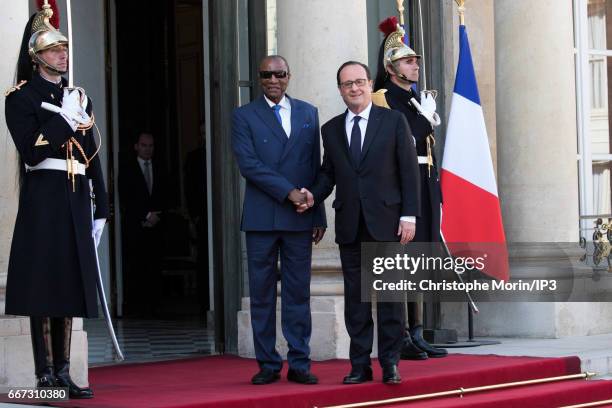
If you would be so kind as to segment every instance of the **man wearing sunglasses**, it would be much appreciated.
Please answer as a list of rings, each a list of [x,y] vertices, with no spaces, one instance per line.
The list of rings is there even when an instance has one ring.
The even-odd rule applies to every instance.
[[[280,378],[282,359],[276,349],[276,329],[277,265],[280,254],[281,268],[282,330],[289,347],[287,356],[289,367],[288,380],[304,384],[315,384],[319,381],[310,371],[310,353],[309,342],[311,334],[310,289],[312,242],[316,244],[323,238],[326,226],[324,206],[319,206],[312,211],[297,213],[295,208],[306,201],[306,195],[300,190],[311,186],[318,174],[320,166],[320,141],[318,111],[314,106],[285,94],[291,75],[286,60],[280,56],[267,56],[260,62],[259,79],[264,94],[252,102],[233,111],[232,144],[235,156],[246,184],[241,230],[245,232],[247,249],[251,316],[255,352],[260,370],[252,379],[252,383],[258,385],[272,383]]]

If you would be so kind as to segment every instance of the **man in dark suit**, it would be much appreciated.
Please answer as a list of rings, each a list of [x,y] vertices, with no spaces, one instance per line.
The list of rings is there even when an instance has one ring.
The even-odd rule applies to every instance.
[[[289,68],[285,58],[278,56],[267,56],[260,64],[259,76],[264,95],[233,112],[232,145],[241,173],[246,180],[246,185],[241,229],[246,233],[251,314],[255,353],[260,370],[252,379],[252,384],[267,384],[278,380],[283,361],[276,349],[276,309],[277,261],[280,253],[281,265],[282,330],[288,345],[288,380],[305,384],[315,384],[318,380],[310,371],[309,343],[311,332],[310,291],[312,241],[318,243],[323,236],[326,225],[323,205],[302,215],[296,212],[295,205],[305,202],[305,195],[299,189],[311,186],[320,170],[320,148],[318,111],[314,106],[284,94],[290,78]]]
[[[162,168],[153,160],[154,150],[154,137],[151,133],[141,132],[134,146],[136,157],[132,157],[123,164],[118,176],[120,200],[123,215],[122,219],[124,258],[126,269],[124,275],[124,282],[126,289],[126,314],[150,317],[157,313],[157,303],[161,294],[161,255],[163,251],[163,237],[161,224],[162,214],[165,209],[166,183],[166,175]]]
[[[351,340],[349,353],[352,369],[344,379],[344,384],[354,384],[372,380],[371,355],[373,340],[373,326],[371,302],[361,302],[361,243],[370,241],[383,242],[400,241],[403,245],[413,239],[415,234],[415,217],[419,215],[419,173],[413,137],[402,113],[374,106],[371,101],[372,83],[369,68],[360,62],[349,61],[341,66],[337,74],[338,88],[348,110],[332,119],[322,127],[324,157],[320,174],[308,195],[308,205],[321,203],[336,188],[336,198],[332,205],[336,212],[335,225],[336,241],[339,245],[344,279],[345,307],[345,323]],[[404,323],[401,303],[377,302],[378,333],[378,358],[383,370],[383,383],[396,384],[402,382],[397,368],[402,343]],[[297,211],[304,211],[307,206],[301,205]]]

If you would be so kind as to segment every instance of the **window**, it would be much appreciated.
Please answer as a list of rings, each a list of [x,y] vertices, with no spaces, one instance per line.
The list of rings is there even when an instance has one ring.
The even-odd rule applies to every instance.
[[[580,180],[580,211],[582,216],[603,215],[605,220],[612,211],[611,182],[612,157],[611,140],[611,114],[612,78],[608,79],[612,72],[612,0],[574,0],[576,56],[576,73],[578,112],[578,152]],[[593,219],[583,219],[582,228],[583,232],[582,236],[590,236],[589,230],[593,227]]]

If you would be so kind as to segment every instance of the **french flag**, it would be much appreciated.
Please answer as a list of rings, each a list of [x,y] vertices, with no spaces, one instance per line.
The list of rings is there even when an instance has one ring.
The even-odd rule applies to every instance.
[[[448,124],[441,171],[441,185],[443,198],[442,233],[453,255],[457,255],[453,248],[464,248],[466,244],[472,249],[472,253],[486,253],[485,269],[481,271],[494,278],[507,281],[509,277],[508,257],[496,182],[482,109],[465,25],[460,25],[460,48],[458,65]]]

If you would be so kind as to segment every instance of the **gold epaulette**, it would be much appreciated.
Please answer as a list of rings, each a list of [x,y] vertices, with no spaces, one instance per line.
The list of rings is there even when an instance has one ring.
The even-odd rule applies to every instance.
[[[16,85],[6,90],[4,95],[7,97],[12,93],[15,91],[20,90],[23,85],[27,83],[27,81],[26,80],[22,80]]]
[[[372,93],[372,101],[375,105],[389,109],[391,109],[386,100],[385,93],[388,91],[385,89],[380,89],[377,91]]]

